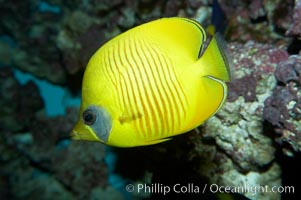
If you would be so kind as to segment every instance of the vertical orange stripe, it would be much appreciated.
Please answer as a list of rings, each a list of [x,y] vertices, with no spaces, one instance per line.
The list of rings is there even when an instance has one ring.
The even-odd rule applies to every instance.
[[[123,97],[123,91],[122,86],[123,84],[121,83],[122,79],[121,74],[121,69],[119,67],[119,63],[117,61],[118,56],[118,52],[116,50],[115,46],[109,49],[108,62],[110,62],[112,67],[112,70],[116,72],[114,73],[115,75],[118,71],[118,75],[116,75],[116,80],[120,80],[118,82],[117,88],[118,92],[119,95],[118,96],[119,99],[118,100],[120,108],[124,108],[125,107],[125,103]]]
[[[171,97],[168,93],[168,85],[167,87],[168,82],[167,82],[164,70],[165,69],[170,66],[163,66],[163,65],[155,49],[151,46],[149,48],[150,55],[152,59],[153,59],[155,63],[154,67],[156,68],[157,73],[157,77],[156,79],[158,82],[159,87],[160,99],[162,102],[162,109],[164,114],[163,116],[163,120],[162,122],[166,128],[166,132],[164,133],[167,135],[162,135],[162,137],[171,136],[169,135],[173,132],[174,124],[174,114],[171,101]]]
[[[115,45],[113,50],[115,67],[117,68],[119,72],[119,76],[120,92],[120,100],[121,101],[123,105],[121,108],[122,115],[128,114],[126,109],[129,105],[129,99],[127,96],[127,86],[125,82],[124,74],[123,74],[125,69],[124,69],[120,60],[119,47],[118,45]],[[122,117],[124,116],[119,116]]]
[[[134,100],[133,95],[132,82],[129,77],[129,74],[128,76],[130,66],[129,65],[126,61],[125,59],[126,53],[125,55],[126,50],[123,41],[120,41],[118,47],[117,45],[118,49],[120,63],[123,69],[122,71],[123,83],[125,87],[124,88],[124,92],[125,96],[123,97],[127,103],[125,105],[124,112],[125,116],[124,116],[126,119],[131,121],[136,114],[137,113],[133,113],[137,110],[134,103],[133,104]]]
[[[141,134],[143,134],[145,140],[146,134],[146,124],[143,116],[148,113],[145,104],[143,100],[142,95],[143,94],[141,86],[142,82],[138,75],[137,77],[137,72],[136,68],[138,67],[137,64],[133,58],[133,52],[132,47],[130,41],[125,41],[125,49],[127,53],[124,53],[125,58],[128,65],[129,65],[128,70],[129,81],[131,82],[133,97],[133,102],[132,102],[135,106],[137,112],[142,112],[142,119],[137,120],[134,122]]]
[[[167,73],[169,77],[170,81],[170,87],[171,89],[170,94],[171,94],[174,101],[174,109],[175,109],[177,113],[176,112],[176,117],[177,119],[175,125],[175,129],[178,129],[181,125],[181,106],[179,102],[179,98],[177,90],[177,86],[176,88],[174,81],[174,71],[170,69],[172,67],[168,67],[167,70],[168,71]],[[166,58],[163,58],[163,62],[166,66],[170,66],[170,64]]]
[[[139,95],[140,99],[144,112],[142,120],[143,120],[142,132],[144,133],[144,137],[146,141],[148,139],[151,132],[152,125],[150,117],[152,112],[150,107],[149,105],[149,101],[147,98],[147,91],[148,89],[145,84],[145,80],[143,75],[143,71],[141,70],[142,66],[142,62],[141,61],[137,55],[137,49],[134,41],[129,40],[130,52],[130,58],[134,63],[134,65],[132,65],[133,69],[134,75],[136,78],[136,83],[138,87],[139,91]]]
[[[177,96],[176,100],[180,100],[179,101],[181,105],[180,107],[179,105],[180,112],[183,113],[184,117],[186,116],[186,111],[185,107],[186,103],[186,96],[184,91],[176,75],[175,70],[172,64],[170,64],[168,65],[173,67],[167,69],[171,70],[170,71],[170,74],[173,75],[172,78],[173,81],[172,82],[174,89],[175,92]],[[165,59],[167,63],[171,63],[171,59],[170,61],[167,57],[164,57],[164,61]],[[181,92],[179,91],[180,89],[181,91]]]
[[[139,64],[139,66],[138,68],[141,74],[145,91],[145,96],[147,101],[147,105],[150,109],[150,112],[146,119],[149,123],[151,126],[147,128],[149,128],[150,137],[156,132],[158,131],[158,126],[157,122],[158,118],[156,117],[156,113],[155,109],[156,105],[154,103],[152,95],[151,82],[151,78],[146,69],[150,67],[146,62],[145,58],[142,53],[141,51],[143,51],[141,45],[139,44],[138,46],[138,42],[137,40],[132,44],[135,44],[135,51],[136,49],[135,56],[134,57]]]
[[[155,57],[150,47],[147,43],[146,44],[145,42],[141,44],[148,50],[144,51],[150,67],[151,74],[155,83],[154,87],[153,85],[153,91],[154,89],[156,94],[154,94],[154,95],[156,107],[159,117],[159,121],[158,122],[160,129],[158,137],[165,137],[168,132],[169,134],[169,126],[167,117],[166,100],[166,95],[165,95],[163,87],[162,82],[163,81],[160,76],[161,76],[159,72],[158,67],[157,57]]]
[[[132,117],[138,114],[134,112],[141,112],[142,118],[133,122],[143,137],[147,140],[156,139],[169,136],[177,131],[186,114],[187,100],[182,86],[177,77],[172,61],[161,53],[159,49],[144,41],[140,41],[135,38],[118,42],[113,48],[109,48],[105,53],[104,63],[108,64],[105,74],[112,75],[112,81],[116,84],[120,104],[120,108],[127,109],[122,112]],[[160,133],[165,135],[157,135]]]
[[[141,51],[144,59],[146,63],[144,66],[144,68],[149,78],[150,82],[149,84],[150,88],[151,100],[153,101],[154,105],[154,112],[155,122],[157,126],[157,130],[155,130],[154,135],[156,137],[160,137],[160,135],[158,134],[162,133],[163,129],[161,121],[163,117],[161,116],[163,115],[162,113],[159,97],[157,93],[158,89],[158,86],[156,82],[156,75],[158,75],[154,72],[155,66],[153,65],[155,65],[150,58],[147,47],[145,44],[140,42]]]
[[[106,75],[108,77],[106,78],[111,80],[115,88],[117,89],[117,82],[116,77],[114,71],[115,73],[114,67],[110,61],[111,60],[110,58],[110,54],[109,49],[108,49],[103,52],[102,61],[100,64],[105,66],[99,66],[100,69],[105,69],[105,72],[104,72]]]
[[[162,64],[162,66],[168,66],[164,68],[163,68],[165,73],[164,74],[165,78],[167,82],[166,87],[167,85],[168,91],[167,95],[171,97],[171,108],[169,108],[173,111],[175,111],[173,115],[174,126],[173,128],[175,132],[178,127],[179,127],[181,121],[180,120],[179,104],[177,99],[175,96],[174,92],[176,89],[173,82],[174,80],[172,77],[174,72],[171,70],[169,69],[172,68],[171,63],[166,61],[166,59],[162,56],[158,56],[159,58],[159,60]],[[158,53],[157,51],[154,52]]]

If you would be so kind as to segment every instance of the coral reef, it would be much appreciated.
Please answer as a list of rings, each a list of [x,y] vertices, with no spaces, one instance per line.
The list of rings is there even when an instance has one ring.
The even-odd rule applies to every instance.
[[[26,127],[30,126],[35,117],[35,112],[43,108],[43,102],[38,90],[36,86],[33,82],[29,82],[24,85],[20,85],[14,77],[12,69],[8,67],[0,68],[0,96],[1,100],[0,105],[0,111],[1,115],[0,118],[1,122],[0,131],[9,131],[13,132],[22,130],[25,126]]]
[[[285,154],[292,156],[294,152],[301,152],[301,55],[294,55],[289,57],[289,59],[279,63],[276,70],[275,75],[277,79],[278,83],[274,90],[272,95],[265,101],[264,118],[268,121],[275,127],[275,131],[277,135],[276,140],[282,147]]]
[[[269,186],[281,185],[281,172],[279,164],[275,160],[275,148],[269,132],[264,129],[264,119],[262,118],[265,100],[271,95],[272,91],[276,84],[274,76],[274,72],[278,63],[288,58],[288,55],[284,49],[278,48],[271,45],[263,45],[250,41],[244,45],[237,43],[233,43],[229,44],[230,51],[233,58],[235,66],[234,73],[235,80],[229,84],[229,98],[222,110],[206,122],[201,131],[205,134],[193,139],[194,144],[197,152],[206,151],[211,161],[204,166],[200,168],[200,172],[203,176],[207,176],[211,183],[215,183],[221,185],[232,185],[236,186],[241,185],[271,185]],[[252,199],[279,199],[279,194],[260,193],[256,194],[246,192],[244,195]],[[205,150],[205,148],[212,151]]]
[[[290,23],[290,25],[287,31],[286,30],[286,35],[291,36],[301,36],[301,21],[300,23],[301,15],[301,1],[299,0],[295,0],[295,6],[293,12],[292,19],[292,23]]]
[[[31,73],[38,77],[44,78],[54,83],[61,84],[66,84],[70,87],[80,88],[80,78],[88,60],[95,50],[106,41],[112,37],[134,26],[158,17],[171,16],[188,13],[193,13],[201,6],[206,5],[209,10],[207,1],[188,2],[182,1],[124,1],[120,0],[108,1],[78,1],[74,2],[58,1],[51,3],[44,1],[38,2],[29,0],[16,4],[10,1],[4,0],[0,9],[2,16],[3,22],[0,26],[0,33],[4,34],[8,37],[13,39],[14,43],[9,46],[10,54],[4,59],[20,69]],[[78,80],[72,84],[67,80]],[[203,18],[208,19],[208,15],[202,14]]]
[[[32,73],[40,77],[45,77],[50,80],[57,83],[63,83],[66,79],[63,66],[60,63],[60,55],[54,41],[53,35],[59,27],[58,20],[61,14],[60,8],[40,11],[42,4],[36,1],[24,1],[17,3],[10,1],[1,1],[1,15],[2,21],[0,29],[1,35],[3,34],[12,39],[14,42],[11,46],[11,52],[8,59],[17,67],[21,69]],[[45,1],[43,5],[45,5]]]
[[[44,115],[43,108],[43,103],[36,86],[33,82],[29,82],[23,86],[16,81],[10,68],[0,68],[1,84],[1,110],[0,147],[1,151],[0,162],[1,167],[0,171],[1,179],[1,199],[52,199],[54,196],[59,199],[83,199],[92,198],[93,195],[110,193],[116,189],[109,189],[107,182],[107,168],[103,160],[105,151],[103,145],[75,142],[70,144],[68,139],[70,130],[75,122],[77,114],[77,109],[67,109],[67,116],[62,116],[51,118]]]
[[[250,40],[255,40],[258,42],[272,43],[289,44],[292,39],[285,37],[285,33],[289,28],[293,21],[292,15],[293,11],[298,9],[294,8],[294,4],[293,0],[279,0],[275,1],[271,0],[263,1],[258,0],[248,1],[232,1],[220,0],[221,5],[226,14],[228,21],[228,25],[226,34],[229,40],[242,42],[246,42]]]

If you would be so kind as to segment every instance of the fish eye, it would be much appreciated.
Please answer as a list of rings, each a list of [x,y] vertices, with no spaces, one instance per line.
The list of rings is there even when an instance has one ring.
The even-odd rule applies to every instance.
[[[86,125],[90,125],[94,124],[95,120],[96,122],[97,116],[95,112],[95,111],[89,109],[85,111],[84,112],[82,118],[83,116],[83,120]]]

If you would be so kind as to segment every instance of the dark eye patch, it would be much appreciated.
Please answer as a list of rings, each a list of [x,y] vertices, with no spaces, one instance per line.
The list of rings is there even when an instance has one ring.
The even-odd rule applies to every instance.
[[[91,127],[99,138],[100,139],[104,142],[107,142],[112,128],[112,122],[111,118],[109,114],[106,110],[105,108],[99,106],[91,105],[83,112],[82,117],[83,122],[87,125]]]

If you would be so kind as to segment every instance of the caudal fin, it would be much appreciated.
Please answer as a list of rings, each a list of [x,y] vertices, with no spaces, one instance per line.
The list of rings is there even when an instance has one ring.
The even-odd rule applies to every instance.
[[[222,36],[218,33],[216,33],[211,40],[207,48],[199,60],[199,62],[202,62],[202,65],[205,66],[202,70],[202,75],[209,76],[227,82],[231,81],[232,77],[231,69],[232,61],[230,58],[227,48],[227,45]]]

